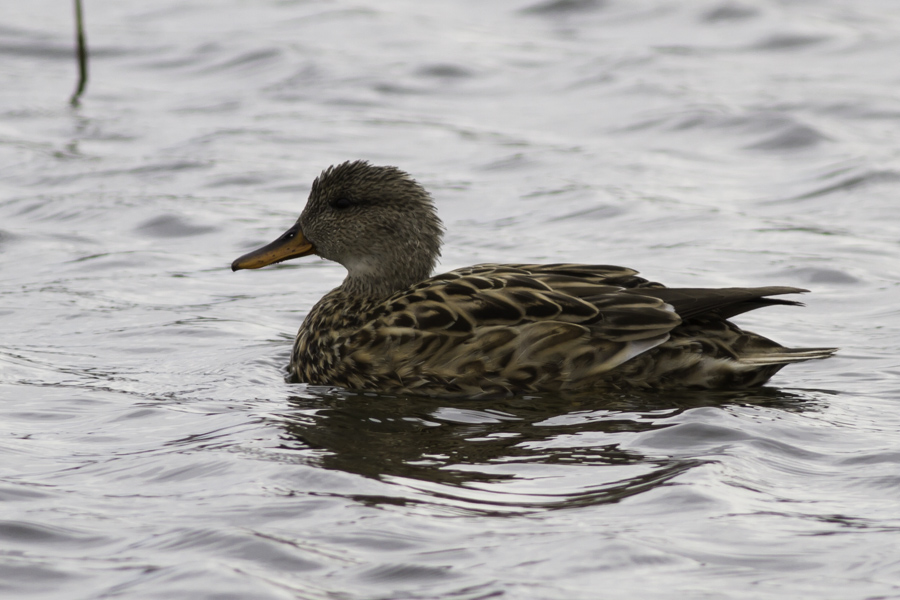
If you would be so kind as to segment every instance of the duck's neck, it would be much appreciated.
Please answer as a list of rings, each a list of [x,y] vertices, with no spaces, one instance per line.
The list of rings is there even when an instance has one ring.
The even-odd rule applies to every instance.
[[[378,261],[373,263],[363,262],[347,265],[348,274],[341,287],[344,292],[354,297],[374,302],[383,300],[395,293],[405,289],[428,278],[433,270],[433,263],[427,264],[423,263],[415,265],[407,263],[386,263]]]

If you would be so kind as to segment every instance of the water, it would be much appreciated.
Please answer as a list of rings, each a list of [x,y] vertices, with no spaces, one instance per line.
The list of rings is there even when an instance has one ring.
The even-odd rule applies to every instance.
[[[42,0],[0,8],[0,332],[0,594],[9,598],[591,599],[596,598],[900,598],[900,355],[898,180],[900,6],[887,0],[718,2],[532,0],[452,3],[189,0],[86,2],[92,76],[81,108],[66,105],[75,84],[71,6]],[[404,167],[433,192],[448,229],[441,269],[488,261],[593,262],[625,265],[672,286],[797,285],[812,288],[804,309],[778,307],[740,317],[739,323],[792,346],[841,346],[835,359],[787,367],[765,390],[456,402],[361,394],[283,383],[291,340],[311,304],[344,277],[340,266],[309,258],[257,272],[230,272],[232,259],[280,234],[297,217],[313,177],[329,164],[356,158]]]

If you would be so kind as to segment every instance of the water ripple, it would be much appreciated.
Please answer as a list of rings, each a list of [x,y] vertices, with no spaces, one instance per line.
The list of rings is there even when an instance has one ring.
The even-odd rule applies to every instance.
[[[900,336],[895,139],[900,135],[894,70],[900,37],[900,13],[885,0],[840,3],[716,0],[702,3],[522,0],[458,4],[393,2],[364,7],[310,2],[122,2],[85,6],[92,59],[89,87],[77,109],[67,104],[75,79],[71,12],[48,0],[32,0],[5,12],[0,29],[0,90],[0,397],[0,594],[13,598],[461,599],[506,598],[864,598],[895,597],[898,588]],[[344,391],[283,381],[293,336],[314,302],[344,278],[341,266],[313,259],[237,275],[227,269],[234,257],[277,236],[296,218],[313,178],[327,165],[355,158],[404,167],[431,190],[447,227],[442,269],[495,260],[624,264],[672,286],[798,285],[813,288],[803,309],[760,311],[740,316],[739,323],[793,345],[841,345],[837,358],[785,368],[767,388],[729,393],[620,393],[462,402]]]

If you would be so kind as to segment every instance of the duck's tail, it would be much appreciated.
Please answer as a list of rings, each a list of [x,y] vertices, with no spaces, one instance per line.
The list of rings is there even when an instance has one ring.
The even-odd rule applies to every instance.
[[[781,348],[758,353],[749,354],[745,354],[740,357],[739,362],[748,366],[786,365],[792,363],[829,358],[839,349],[837,348]]]

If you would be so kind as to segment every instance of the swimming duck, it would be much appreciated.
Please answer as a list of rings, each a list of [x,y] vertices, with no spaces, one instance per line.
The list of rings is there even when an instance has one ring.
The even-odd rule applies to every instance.
[[[808,291],[792,287],[701,289],[670,289],[640,277],[633,269],[604,265],[562,264],[483,264],[431,276],[440,251],[443,228],[429,192],[399,168],[354,161],[327,168],[313,183],[307,204],[296,223],[275,241],[232,262],[232,270],[252,269],[313,254],[342,264],[349,271],[343,284],[326,294],[310,311],[295,339],[289,368],[292,381],[354,389],[445,396],[485,397],[529,393],[623,389],[736,388],[762,385],[786,364],[831,356],[836,348],[788,348],[757,334],[742,330],[727,319],[748,311],[771,305],[801,305],[775,296]]]

